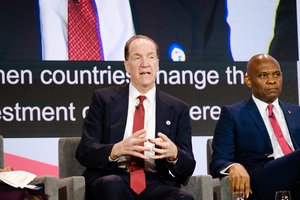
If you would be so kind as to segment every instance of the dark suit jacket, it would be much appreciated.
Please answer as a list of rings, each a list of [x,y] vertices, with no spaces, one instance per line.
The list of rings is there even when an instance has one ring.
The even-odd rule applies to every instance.
[[[275,27],[274,32],[274,36],[271,42],[269,50],[269,54],[279,61],[298,61],[298,42],[297,19],[297,11],[296,0],[280,0],[277,10],[276,15]]]
[[[223,0],[154,0],[130,0],[135,28],[137,34],[144,34],[149,36],[157,42],[160,48],[161,53],[160,60],[168,60],[168,53],[170,45],[175,42],[184,48],[186,55],[187,61],[231,61],[233,60],[230,47],[230,27],[226,20],[227,14],[227,2]]]
[[[215,177],[221,177],[220,170],[224,169],[229,165],[235,162],[241,163],[246,169],[250,175],[250,177],[255,179],[259,174],[264,164],[273,159],[269,157],[273,152],[273,151],[270,139],[262,118],[256,105],[252,98],[247,102],[243,102],[228,106],[223,107],[220,118],[217,124],[214,135],[213,144],[213,151],[212,160],[210,164],[210,172]],[[280,102],[290,134],[295,149],[300,148],[300,107],[295,105]]]
[[[161,52],[161,60],[168,60],[168,50],[171,44],[175,42],[182,46],[186,53],[187,60],[209,60],[232,61],[232,57],[230,47],[229,26],[226,20],[227,12],[227,5],[225,0],[190,0],[186,1],[180,0],[130,0],[130,2],[136,34],[144,34],[154,39],[159,45]],[[41,60],[41,44],[38,0],[31,1],[13,0],[2,2],[0,9],[0,27],[4,27],[0,34],[0,60]]]
[[[128,85],[114,87],[96,90],[93,95],[93,99],[87,116],[84,120],[82,138],[76,153],[76,157],[80,163],[87,168],[84,174],[87,182],[89,182],[100,176],[114,173],[117,169],[117,163],[108,160],[113,145],[123,139],[126,124],[128,104],[128,97],[129,89]],[[189,109],[187,105],[181,101],[157,89],[156,96],[156,133],[161,132],[167,135],[178,147],[178,162],[174,165],[169,163],[164,159],[156,160],[156,169],[158,174],[165,180],[167,184],[178,186],[185,183],[188,177],[192,175],[195,167],[195,162],[192,151],[191,136],[191,128],[189,118]],[[168,119],[172,123],[169,125],[165,124]],[[175,177],[174,179],[169,173],[169,169]]]
[[[41,60],[42,58],[41,42],[39,20],[39,11],[38,0],[25,1],[19,0],[11,0],[9,1],[5,1],[0,7],[0,27],[2,27],[0,33],[0,60]]]

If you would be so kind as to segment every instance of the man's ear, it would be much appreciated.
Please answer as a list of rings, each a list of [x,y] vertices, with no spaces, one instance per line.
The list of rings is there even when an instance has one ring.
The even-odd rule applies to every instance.
[[[124,60],[124,64],[126,72],[129,74],[130,74],[128,65],[128,61]]]
[[[244,78],[244,82],[247,86],[248,88],[252,88],[252,84],[251,79],[248,75],[245,75]]]

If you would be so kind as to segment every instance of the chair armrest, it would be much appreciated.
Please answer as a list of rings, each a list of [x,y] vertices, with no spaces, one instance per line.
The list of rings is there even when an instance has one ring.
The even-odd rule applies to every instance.
[[[196,175],[198,176],[194,176],[190,177],[190,179],[188,183],[184,188],[185,188],[190,192],[191,192],[195,199],[196,200],[213,200],[213,188],[212,177],[209,175]]]
[[[213,181],[213,193],[214,199],[218,199],[216,200],[222,199],[221,196],[221,182],[219,178],[213,178],[212,183]]]
[[[229,176],[226,176],[222,178],[214,178],[212,182],[213,182],[213,193],[214,199],[221,200],[233,200],[233,198],[230,185],[230,180]]]
[[[220,182],[221,186],[221,196],[226,198],[222,198],[222,199],[227,200],[232,200],[233,198],[232,192],[231,191],[230,180],[229,176],[224,176],[226,177],[221,178]]]
[[[44,186],[44,191],[48,198],[48,200],[57,200],[58,198],[58,181],[57,177],[53,176],[39,176],[34,179],[34,180],[30,182],[30,184],[35,185],[39,184],[43,184]]]
[[[63,178],[59,179],[58,186],[59,184],[59,199],[62,200],[84,200],[85,198],[85,180],[83,176],[73,176],[71,177]]]

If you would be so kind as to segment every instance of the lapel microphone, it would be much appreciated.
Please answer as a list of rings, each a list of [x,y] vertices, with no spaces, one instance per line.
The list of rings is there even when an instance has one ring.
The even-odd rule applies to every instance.
[[[137,97],[135,104],[136,104],[135,107],[137,109],[139,109],[140,105],[140,101]]]

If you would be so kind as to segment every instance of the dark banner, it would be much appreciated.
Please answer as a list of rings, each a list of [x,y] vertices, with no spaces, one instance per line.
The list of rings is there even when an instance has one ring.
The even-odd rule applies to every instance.
[[[93,90],[104,87],[129,83],[129,76],[124,70],[123,62],[60,62],[42,61],[40,62],[0,62],[0,78],[1,90],[0,107],[0,134],[7,138],[20,137],[51,137],[80,136],[82,121],[88,109]],[[215,63],[189,62],[162,62],[160,66],[160,70],[157,76],[157,87],[162,90],[183,100],[191,106],[190,114],[194,136],[211,136],[223,105],[229,104],[248,99],[251,94],[249,89],[244,85],[243,80],[245,73],[246,62]],[[281,64],[284,80],[284,86],[281,100],[298,104],[297,68],[295,62]]]

